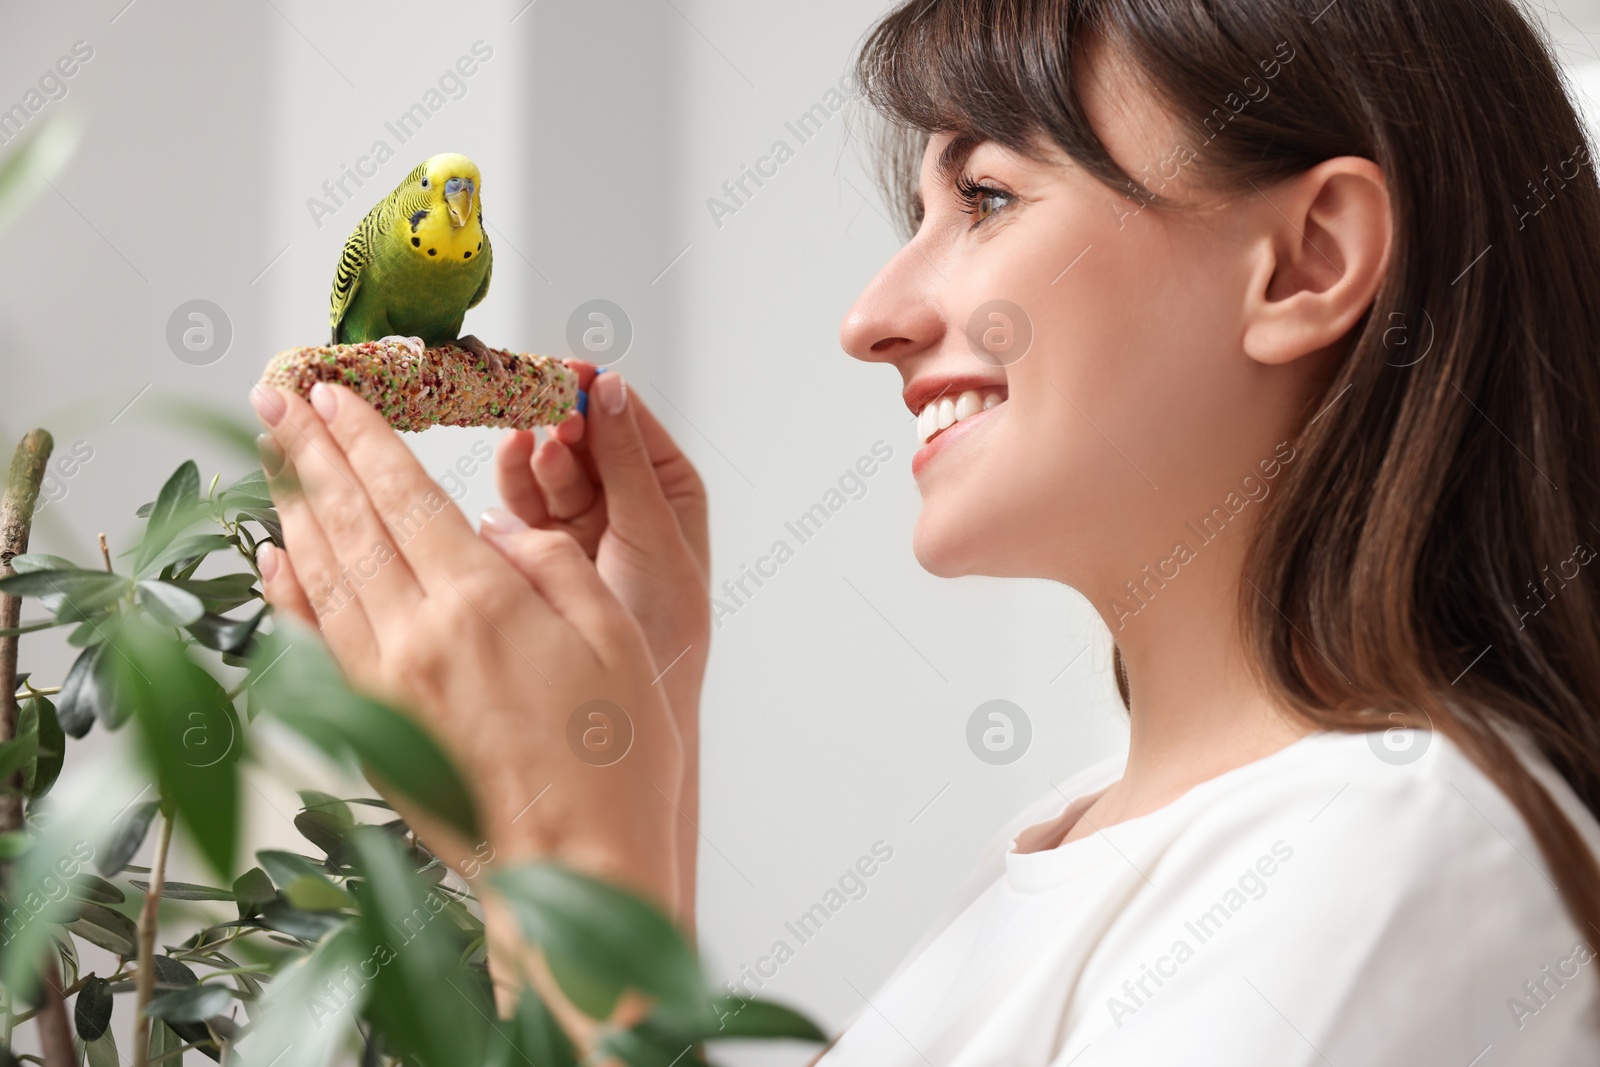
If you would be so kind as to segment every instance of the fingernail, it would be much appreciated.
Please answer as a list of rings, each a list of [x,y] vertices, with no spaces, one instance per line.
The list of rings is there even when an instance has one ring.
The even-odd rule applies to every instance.
[[[508,534],[527,529],[528,525],[518,516],[504,509],[496,507],[485,510],[480,517],[480,525],[493,533],[504,533]]]
[[[270,433],[264,433],[258,435],[256,441],[264,472],[268,478],[274,477],[282,470],[286,457],[281,447]]]
[[[250,401],[259,418],[268,427],[276,426],[282,419],[287,409],[286,403],[274,387],[258,384],[252,387],[250,394]]]
[[[587,414],[587,409],[588,393],[584,390],[580,388],[577,392],[576,411],[580,414]]]
[[[599,395],[600,404],[607,414],[612,415],[619,414],[625,406],[627,397],[625,381],[620,374],[614,374],[592,383],[592,387]]]
[[[333,390],[324,383],[319,381],[312,386],[309,398],[312,406],[321,419],[325,422],[330,422],[336,413],[337,407],[337,399]]]
[[[259,547],[257,551],[256,560],[263,582],[271,582],[280,567],[279,551],[275,544],[268,542]]]

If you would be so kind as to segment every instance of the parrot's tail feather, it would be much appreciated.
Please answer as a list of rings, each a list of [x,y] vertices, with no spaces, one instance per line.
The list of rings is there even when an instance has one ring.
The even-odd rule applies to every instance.
[[[477,357],[453,344],[425,349],[419,358],[400,339],[289,349],[274,356],[263,373],[262,383],[288,389],[306,398],[316,381],[343,383],[374,406],[396,430],[411,431],[438,425],[527,428],[556,425],[576,410],[579,394],[577,374],[554,358],[495,349],[508,373],[502,381],[476,370]]]

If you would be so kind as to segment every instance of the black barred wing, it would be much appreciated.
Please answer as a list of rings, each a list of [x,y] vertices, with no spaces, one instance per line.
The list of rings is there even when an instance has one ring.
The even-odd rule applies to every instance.
[[[483,222],[481,204],[479,208],[479,223],[483,238],[483,246],[482,255],[484,267],[484,275],[482,283],[467,306],[468,309],[477,306],[485,297],[489,290],[492,274],[492,248],[486,226]]]
[[[363,270],[369,262],[382,232],[383,218],[395,199],[392,195],[373,207],[347,239],[341,254],[331,295],[330,316],[333,344],[339,343],[339,326],[350,307],[361,282]]]

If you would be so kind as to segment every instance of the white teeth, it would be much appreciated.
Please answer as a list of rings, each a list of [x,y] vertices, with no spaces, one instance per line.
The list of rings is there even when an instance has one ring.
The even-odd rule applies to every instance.
[[[942,397],[929,402],[917,416],[917,432],[919,444],[924,444],[939,432],[962,420],[990,409],[1003,402],[1006,398],[1000,392],[987,390],[966,390],[953,400],[948,397]]]

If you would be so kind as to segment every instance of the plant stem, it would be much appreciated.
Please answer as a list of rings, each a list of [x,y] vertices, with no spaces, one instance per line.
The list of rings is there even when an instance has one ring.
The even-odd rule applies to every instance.
[[[101,551],[106,571],[111,572],[113,568],[106,536],[104,532],[98,533],[98,541]]]
[[[62,990],[62,999],[73,996],[80,991],[88,981],[96,976],[94,972],[82,976],[70,986]],[[28,1021],[37,1015],[41,1009],[35,1008],[16,1016],[12,1020],[12,1024],[19,1024]],[[107,981],[116,980],[118,976],[114,975]]]
[[[150,879],[139,921],[138,965],[135,977],[136,993],[132,1067],[150,1067],[149,1048],[152,1019],[145,1013],[152,997],[156,978],[153,962],[158,925],[159,904],[164,887],[166,862],[173,826],[171,818],[163,811],[160,815],[161,824],[150,872]]]
[[[53,449],[53,439],[47,431],[37,428],[27,433],[14,450],[0,504],[0,578],[13,574],[12,558],[27,551],[33,516],[48,459]],[[18,635],[0,637],[0,744],[14,739],[19,709],[15,696]],[[24,821],[20,790],[4,789],[0,794],[0,833],[20,829]],[[20,621],[21,599],[0,593],[0,630],[16,629]],[[11,990],[0,990],[0,1035],[9,1049],[12,1037]],[[52,1008],[59,995],[54,982],[43,982],[41,1010]],[[20,779],[20,770],[7,782],[0,785],[13,785]],[[66,1067],[75,1061],[70,1057],[64,1061],[52,1061]],[[51,1048],[48,1039],[43,1043],[46,1053]],[[9,883],[9,868],[2,868]]]
[[[43,1001],[38,1010],[38,1030],[41,1049],[48,1067],[73,1067],[76,1063],[76,1050],[67,1016],[64,991],[60,987],[59,968],[53,947],[46,956],[41,967],[41,993]]]
[[[3,495],[0,499],[0,578],[14,574],[11,559],[27,551],[32,521],[47,461],[53,448],[53,440],[47,430],[35,429],[26,434],[17,447],[12,458]],[[19,708],[15,698],[18,637],[0,637],[0,744],[14,739]],[[7,791],[0,799],[0,832],[19,829],[22,824],[22,806],[20,792]],[[0,630],[16,628],[20,620],[21,600],[17,597],[0,593]]]

